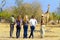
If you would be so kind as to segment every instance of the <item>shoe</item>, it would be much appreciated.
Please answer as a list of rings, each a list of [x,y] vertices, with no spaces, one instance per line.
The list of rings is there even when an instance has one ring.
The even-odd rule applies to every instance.
[[[41,38],[45,38],[43,37],[41,36]]]
[[[15,37],[18,38],[20,37]]]
[[[31,38],[30,35],[29,38]]]
[[[9,37],[12,38],[12,36]]]

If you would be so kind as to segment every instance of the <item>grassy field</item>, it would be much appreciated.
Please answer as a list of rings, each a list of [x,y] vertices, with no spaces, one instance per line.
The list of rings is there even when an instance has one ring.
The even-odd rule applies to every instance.
[[[60,27],[45,27],[46,33],[45,32],[45,37],[44,38],[40,38],[40,26],[38,25],[35,30],[34,34],[34,38],[32,39],[33,38],[28,39],[30,38],[24,39],[23,38],[23,27],[21,27],[20,37],[21,35],[21,37],[17,39],[16,38],[16,34],[15,36],[16,32],[16,27],[14,28],[13,37],[14,38],[10,38],[9,35],[9,29],[10,31],[9,24],[7,23],[0,23],[0,40],[60,40]],[[30,28],[29,26],[28,33],[28,37],[30,33]]]

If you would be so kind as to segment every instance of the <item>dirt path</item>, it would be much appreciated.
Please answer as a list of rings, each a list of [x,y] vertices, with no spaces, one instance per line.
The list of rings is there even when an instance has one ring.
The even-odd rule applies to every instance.
[[[55,40],[60,40],[60,27],[48,27],[44,28],[46,29],[45,37],[43,38],[44,39],[40,38],[40,32],[39,31],[40,29],[39,24],[36,28],[34,34],[34,39],[30,38],[30,39],[29,38],[25,39],[23,39],[23,26],[21,30],[21,36],[20,34],[21,38],[16,39],[16,34],[15,36],[16,30],[16,28],[14,28],[13,38],[10,38],[9,36],[9,32],[10,28],[9,30],[9,24],[4,23],[0,23],[0,40]],[[29,37],[30,31],[29,32],[30,28],[29,27],[28,34]]]

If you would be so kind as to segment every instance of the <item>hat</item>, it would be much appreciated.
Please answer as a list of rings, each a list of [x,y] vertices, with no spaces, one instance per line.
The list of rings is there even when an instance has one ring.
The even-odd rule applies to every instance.
[[[41,15],[44,16],[44,14]]]

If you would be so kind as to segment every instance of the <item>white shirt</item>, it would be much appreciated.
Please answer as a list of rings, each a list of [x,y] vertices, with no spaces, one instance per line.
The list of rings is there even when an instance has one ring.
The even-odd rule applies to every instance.
[[[35,19],[30,19],[29,23],[30,21],[30,26],[36,26],[37,22],[37,20]]]

